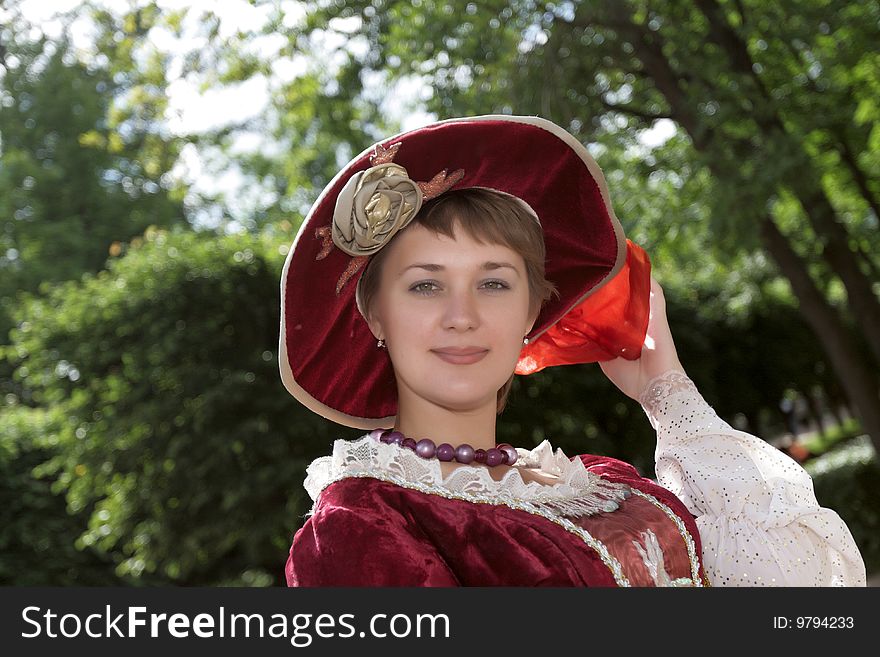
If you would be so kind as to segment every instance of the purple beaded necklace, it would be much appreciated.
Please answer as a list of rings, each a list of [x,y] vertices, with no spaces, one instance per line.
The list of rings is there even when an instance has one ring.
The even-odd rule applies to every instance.
[[[469,464],[475,461],[493,467],[500,465],[511,465],[516,462],[518,455],[516,449],[507,443],[502,443],[493,448],[487,450],[479,449],[474,450],[470,444],[463,443],[454,448],[448,442],[437,445],[431,439],[425,438],[418,441],[406,436],[398,431],[377,429],[370,434],[374,439],[387,444],[395,444],[401,447],[411,449],[419,456],[425,459],[437,458],[441,461],[456,461],[463,464]]]

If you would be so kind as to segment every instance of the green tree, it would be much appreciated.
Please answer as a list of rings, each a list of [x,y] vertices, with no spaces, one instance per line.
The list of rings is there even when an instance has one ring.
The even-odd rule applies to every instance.
[[[41,408],[33,410],[37,445],[52,448],[52,457],[33,469],[38,478],[53,477],[74,515],[87,510],[88,523],[75,538],[77,547],[94,551],[113,561],[118,576],[192,585],[283,582],[283,557],[303,506],[306,445],[331,443],[334,436],[280,386],[277,369],[279,246],[254,237],[232,236],[214,239],[181,230],[171,233],[151,229],[143,246],[130,247],[103,272],[53,287],[45,298],[29,296],[24,299],[21,325],[12,331],[16,376]]]
[[[162,134],[158,121],[165,106],[164,61],[154,58],[136,63],[135,47],[143,35],[143,21],[121,21],[105,13],[98,16],[99,54],[86,61],[70,46],[69,25],[82,8],[65,15],[61,39],[49,38],[21,15],[19,2],[6,2],[0,40],[0,240],[0,346],[8,343],[9,330],[22,321],[21,295],[26,292],[45,294],[53,284],[102,270],[109,255],[121,253],[123,241],[137,236],[149,225],[168,226],[185,222],[181,200],[185,190],[168,177],[182,142]],[[0,581],[24,584],[104,584],[132,580],[114,576],[106,555],[75,549],[73,541],[90,515],[86,509],[71,510],[61,495],[63,485],[51,477],[36,478],[31,473],[55,454],[55,445],[43,437],[45,411],[22,380],[15,380],[10,360],[0,359],[0,469],[4,474],[0,488],[5,518],[0,539],[4,554],[0,568]]]
[[[0,36],[0,243],[0,345],[7,344],[9,330],[22,320],[21,293],[46,293],[55,282],[78,279],[81,275],[102,270],[109,255],[120,252],[123,242],[141,234],[148,225],[168,226],[185,223],[181,200],[184,192],[167,175],[179,154],[180,141],[166,138],[158,129],[157,120],[165,106],[163,61],[153,58],[144,66],[135,63],[133,52],[140,32],[137,24],[115,22],[107,16],[97,23],[102,56],[86,62],[72,48],[68,27],[81,9],[62,17],[64,25],[60,40],[49,38],[21,15],[18,2],[6,4],[7,20]],[[41,439],[40,409],[31,416],[24,407],[39,406],[28,387],[13,377],[10,361],[0,359],[0,435],[6,444],[1,465],[9,474],[0,488],[12,520],[3,527],[7,550],[0,578],[16,577],[19,583],[107,583],[115,576],[107,568],[107,559],[96,553],[74,551],[73,540],[88,513],[82,510],[68,512],[57,481],[30,475],[38,464],[52,457],[56,446]]]
[[[91,550],[78,550],[74,542],[88,522],[89,512],[68,513],[65,497],[57,491],[57,479],[35,477],[32,472],[52,456],[53,450],[36,446],[43,427],[44,413],[30,407],[7,407],[0,416],[0,556],[0,585],[39,586],[81,585],[108,586],[135,582],[132,578],[120,578],[114,572],[112,559]]]
[[[68,37],[56,42],[43,37],[32,43],[16,30],[7,29],[2,33],[3,65],[0,80],[0,133],[3,139],[0,154],[0,213],[5,218],[0,236],[0,308],[4,313],[0,325],[4,337],[13,322],[11,306],[18,290],[38,291],[41,284],[78,278],[82,273],[100,271],[111,251],[120,247],[119,243],[142,233],[148,225],[170,226],[184,221],[180,200],[170,191],[167,175],[178,154],[175,144],[151,134],[156,124],[148,122],[147,98],[139,97],[141,117],[113,105],[114,101],[134,90],[107,68],[91,67],[73,58]]]

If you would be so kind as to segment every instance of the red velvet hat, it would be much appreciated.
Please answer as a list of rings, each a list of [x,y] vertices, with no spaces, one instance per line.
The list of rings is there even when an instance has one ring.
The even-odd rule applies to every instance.
[[[650,261],[645,251],[628,240],[614,214],[604,176],[586,148],[564,129],[538,116],[486,115],[445,120],[385,139],[356,156],[326,186],[304,220],[288,254],[282,273],[279,360],[282,381],[289,392],[309,409],[341,425],[363,429],[392,428],[397,412],[396,380],[387,350],[379,348],[359,308],[358,283],[368,259],[414,219],[422,203],[451,189],[482,187],[510,194],[525,202],[543,227],[546,249],[546,277],[555,284],[560,296],[545,303],[521,353],[515,374],[526,375],[554,365],[596,362],[621,356],[633,360],[640,356],[649,318]]]

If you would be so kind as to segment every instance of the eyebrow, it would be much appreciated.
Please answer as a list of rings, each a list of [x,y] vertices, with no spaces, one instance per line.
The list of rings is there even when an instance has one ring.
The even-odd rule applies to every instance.
[[[442,265],[430,263],[416,263],[405,268],[398,274],[401,276],[410,269],[418,268],[433,272],[445,271],[446,268]],[[506,262],[487,261],[482,264],[481,269],[485,271],[489,271],[502,268],[510,268],[519,276],[519,272],[513,264]]]

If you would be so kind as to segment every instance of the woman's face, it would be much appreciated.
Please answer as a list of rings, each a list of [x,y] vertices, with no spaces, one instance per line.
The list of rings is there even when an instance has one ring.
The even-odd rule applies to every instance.
[[[497,392],[514,372],[524,339],[537,317],[529,317],[529,289],[523,257],[506,246],[478,243],[456,226],[455,239],[433,233],[418,224],[412,224],[395,237],[382,264],[381,281],[373,306],[371,329],[376,336],[384,339],[395,371],[400,401],[413,395],[451,410],[468,410],[496,403]],[[442,351],[457,348],[483,350],[483,356],[473,363],[442,356]]]

